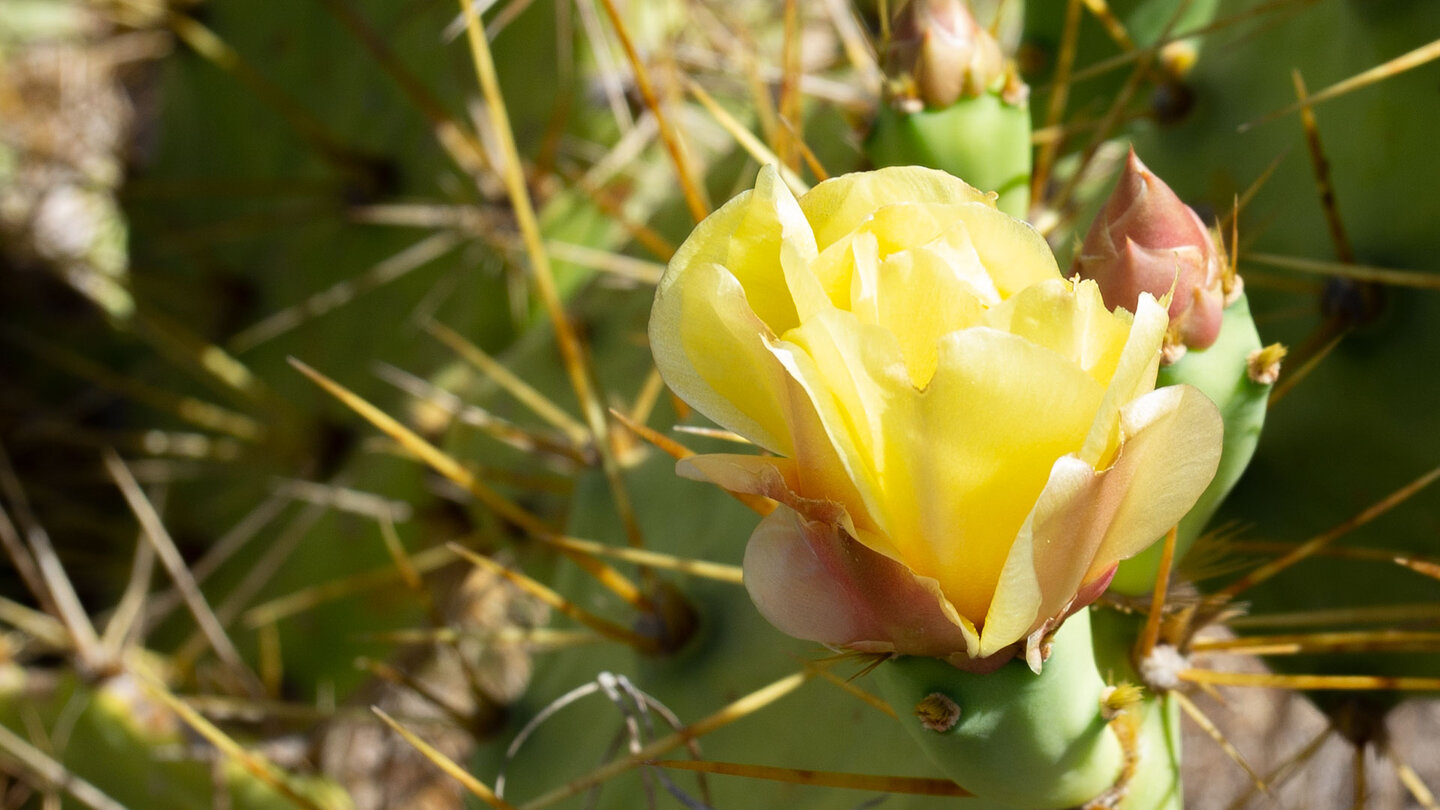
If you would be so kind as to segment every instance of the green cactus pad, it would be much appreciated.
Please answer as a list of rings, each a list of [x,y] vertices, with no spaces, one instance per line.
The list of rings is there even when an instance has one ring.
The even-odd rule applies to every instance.
[[[1125,753],[1101,713],[1101,699],[1106,685],[1098,673],[1091,644],[1089,611],[1082,611],[1068,619],[1055,636],[1051,656],[1037,676],[1019,659],[983,676],[961,671],[938,659],[906,657],[882,665],[874,674],[885,697],[900,716],[900,722],[947,775],[979,797],[1017,808],[1063,808],[1078,805],[1111,788],[1120,774]],[[959,720],[946,732],[925,728],[915,716],[916,706],[935,692],[946,696],[959,706]]]

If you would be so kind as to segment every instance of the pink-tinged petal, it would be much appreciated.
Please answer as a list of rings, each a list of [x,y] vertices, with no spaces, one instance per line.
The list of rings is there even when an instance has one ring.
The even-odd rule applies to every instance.
[[[1105,472],[1107,487],[1114,487],[1123,492],[1103,542],[1085,579],[1093,579],[1100,571],[1147,548],[1172,527],[1192,508],[1214,476],[1221,456],[1224,425],[1216,405],[1197,389],[1185,385],[1163,387],[1134,401],[1122,408],[1122,432],[1125,438],[1121,453],[1113,467]]]
[[[1115,564],[1144,550],[1180,520],[1208,485],[1218,464],[1222,423],[1217,409],[1205,396],[1189,386],[1172,386],[1148,393],[1122,411],[1123,445],[1113,467],[1098,472],[1073,455],[1060,458],[1013,548],[983,628],[981,654],[1009,644],[1066,610],[1093,600],[1097,583],[1113,576]]]
[[[657,367],[671,390],[707,417],[772,452],[793,456],[794,446],[790,421],[791,412],[789,375],[769,350],[770,330],[750,308],[743,288],[731,273],[714,263],[689,266],[683,274],[683,283],[663,285],[658,291],[649,326],[650,343]],[[682,277],[667,274],[666,280],[675,281]]]
[[[744,558],[745,584],[759,611],[778,629],[798,638],[865,652],[885,652],[944,657],[963,650],[973,658],[979,641],[975,634],[944,600],[935,581],[915,576],[903,566],[849,538],[829,524],[807,520],[783,507],[765,518],[752,535]]]
[[[802,469],[794,460],[780,457],[733,454],[709,454],[693,456],[677,462],[676,471],[682,477],[710,482],[732,492],[754,494],[769,498],[797,512],[809,520],[820,521],[840,527],[853,535],[862,530],[870,530],[864,510],[853,510],[860,518],[859,528],[845,499],[813,498],[801,495],[807,474],[813,475],[815,471]],[[815,487],[811,490],[832,496],[844,493],[848,480],[835,488]]]
[[[884,168],[876,171],[846,174],[823,181],[801,197],[798,203],[815,231],[816,243],[821,251],[856,229],[880,208],[897,202],[916,203],[980,203],[994,207],[988,195],[943,172],[914,166]]]

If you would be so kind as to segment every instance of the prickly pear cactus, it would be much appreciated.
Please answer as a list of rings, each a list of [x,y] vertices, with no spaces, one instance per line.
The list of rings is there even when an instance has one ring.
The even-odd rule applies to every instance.
[[[1414,741],[1432,733],[1440,662],[1435,503],[1426,473],[1436,465],[1433,188],[1423,112],[1433,106],[1440,10],[1419,0],[831,3],[558,2],[455,5],[370,2],[151,4],[22,0],[0,8],[0,228],[6,277],[0,533],[11,566],[0,582],[0,755],[21,806],[168,807],[750,807],[1192,808],[1242,806],[1261,788],[1297,806],[1429,806],[1440,774]],[[973,408],[969,434],[923,410],[955,389],[946,364],[983,355],[995,333],[1068,358],[1060,322],[1088,331],[1074,362],[1116,392],[1084,415],[1114,427],[1045,457],[1035,482],[966,488],[975,469],[1008,470],[1083,401],[1026,352],[999,355],[944,412],[960,413],[1004,380],[1033,379],[1001,407]],[[905,386],[869,400],[846,387],[903,366]],[[919,232],[954,212],[966,237],[940,246]],[[837,439],[863,422],[883,438],[870,448]],[[1081,497],[1040,496],[1060,474]],[[846,343],[845,319],[872,319]]]

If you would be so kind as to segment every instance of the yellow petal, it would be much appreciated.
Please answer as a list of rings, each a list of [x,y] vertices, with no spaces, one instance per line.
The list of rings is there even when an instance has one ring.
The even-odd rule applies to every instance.
[[[891,255],[884,260],[876,278],[870,300],[864,302],[866,309],[873,313],[874,323],[885,327],[897,340],[912,386],[921,390],[929,384],[937,365],[941,337],[974,324],[983,314],[983,304],[970,286],[954,279],[951,264],[932,251],[910,251]]]
[[[1121,430],[1125,438],[1119,458],[1106,476],[1118,479],[1112,484],[1123,489],[1123,495],[1087,576],[1087,580],[1120,560],[1127,559],[1142,551],[1173,526],[1190,510],[1214,477],[1222,451],[1224,426],[1219,410],[1203,393],[1187,384],[1160,388],[1130,403],[1122,409]]]
[[[1064,357],[1016,336],[985,328],[974,328],[947,336],[943,341],[936,373],[922,395],[888,401],[883,470],[886,518],[893,540],[918,573],[935,577],[961,614],[977,622],[985,618],[1012,544],[1045,485],[1055,459],[1078,450],[1104,390]]]
[[[1082,460],[1096,468],[1109,466],[1120,439],[1120,411],[1123,406],[1153,389],[1160,359],[1160,348],[1169,322],[1167,310],[1147,293],[1141,293],[1129,335],[1102,405],[1095,413],[1095,418],[1080,454]],[[1092,281],[1083,281],[1080,286],[1094,285]]]
[[[988,655],[1021,638],[1060,613],[1079,590],[1114,565],[1151,545],[1190,509],[1213,477],[1219,458],[1223,425],[1217,409],[1207,398],[1189,386],[1171,386],[1150,393],[1124,408],[1122,420],[1125,439],[1113,468],[1097,472],[1073,455],[1057,460],[1044,489],[1013,546],[982,630],[981,655]]]
[[[1062,610],[1069,598],[1075,594],[1103,538],[1111,504],[1104,504],[1099,496],[1105,495],[1101,475],[1072,455],[1057,459],[1043,490],[1009,552],[983,625],[980,649],[982,656],[989,655],[1033,633],[1045,620]]]
[[[795,457],[803,469],[821,471],[829,459],[838,463],[863,503],[864,510],[881,531],[889,532],[881,506],[882,489],[877,464],[884,441],[890,401],[903,392],[913,393],[895,336],[883,328],[862,324],[849,312],[829,311],[788,333],[772,350],[813,407],[824,433],[796,442]]]
[[[974,202],[993,207],[988,195],[943,172],[915,166],[885,168],[870,172],[851,173],[823,181],[801,197],[799,204],[814,229],[818,249],[823,250],[854,230],[880,208],[901,201],[916,203],[955,203]]]
[[[913,250],[914,253],[926,256],[927,260],[941,263],[949,272],[949,284],[958,284],[970,289],[977,298],[987,306],[993,306],[1002,299],[988,268],[984,267],[976,250],[965,217],[956,216],[945,231],[929,242]],[[956,206],[962,214],[969,206]]]
[[[649,327],[649,337],[656,364],[667,384],[680,397],[716,423],[747,438],[766,449],[784,455],[793,455],[788,374],[768,349],[771,331],[751,309],[741,284],[725,268],[712,264],[691,264],[681,272],[667,272],[657,293]]]
[[[1073,285],[1068,281],[1057,278],[1030,286],[988,311],[983,319],[985,324],[1023,337],[1071,360],[1100,384],[1109,386],[1131,334],[1132,317],[1122,310],[1115,314],[1106,308],[1097,286],[1091,282]]]
[[[661,292],[680,282],[692,268],[714,263],[723,266],[735,276],[756,314],[778,335],[800,322],[797,308],[814,307],[819,287],[812,282],[793,291],[789,283],[803,280],[810,275],[805,269],[816,254],[814,238],[798,204],[772,166],[765,166],[758,175],[755,190],[743,192],[701,222],[674,255],[660,283]]]
[[[957,226],[964,227],[960,217],[965,206],[904,202],[884,206],[875,211],[872,216],[858,227],[856,231],[873,234],[877,240],[879,256],[883,258],[897,252],[928,244]],[[990,210],[982,203],[968,203],[986,210]]]
[[[957,207],[976,252],[1002,298],[1007,298],[1032,284],[1062,277],[1053,255],[1043,237],[1028,223],[1013,218],[988,205],[970,204]]]

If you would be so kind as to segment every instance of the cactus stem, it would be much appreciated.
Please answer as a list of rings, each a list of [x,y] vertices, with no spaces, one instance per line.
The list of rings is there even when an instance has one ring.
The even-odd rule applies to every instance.
[[[915,708],[915,714],[923,727],[938,733],[949,732],[958,722],[961,715],[961,707],[952,699],[941,692],[932,692],[920,701]]]
[[[1016,807],[1041,808],[1073,807],[1100,797],[1114,798],[1126,792],[1132,770],[1141,712],[1122,712],[1112,719],[1102,716],[1107,685],[1100,676],[1091,628],[1091,610],[1080,610],[1062,624],[1055,637],[1055,651],[1038,676],[1017,660],[986,674],[963,672],[938,659],[903,656],[887,662],[874,672],[882,694],[902,715],[902,726],[941,771],[983,799]],[[923,720],[945,718],[943,702],[935,699],[937,692],[956,704],[953,724],[944,732]],[[921,723],[907,718],[911,711],[921,714]],[[1120,654],[1128,658],[1128,641]]]

